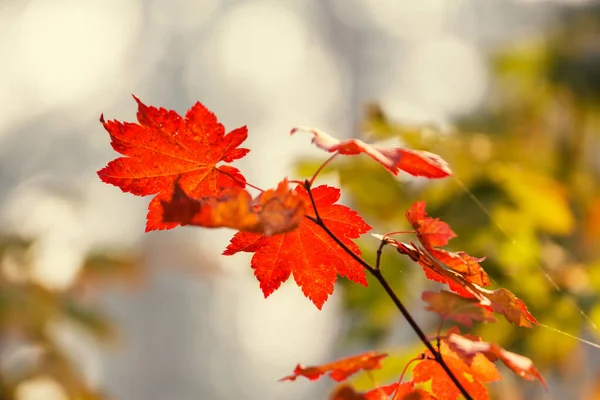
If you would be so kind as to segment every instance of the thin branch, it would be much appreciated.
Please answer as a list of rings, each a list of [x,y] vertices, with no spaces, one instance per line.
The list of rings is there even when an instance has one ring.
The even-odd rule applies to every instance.
[[[435,359],[444,370],[459,390],[466,400],[473,400],[473,398],[461,384],[445,362],[440,352],[434,348],[423,331],[403,304],[382,274],[380,269],[372,266],[346,246],[326,225],[319,215],[311,190],[311,183],[307,180],[305,183],[305,187],[311,200],[315,213],[315,217],[306,216],[320,227],[349,255],[373,275],[379,282],[405,319],[409,324],[420,340],[433,355]]]
[[[376,262],[375,269],[380,270],[381,258],[383,250],[383,247],[387,244],[385,240],[382,240],[381,241],[376,253]],[[384,238],[385,239],[385,235]]]
[[[445,318],[441,318],[437,330],[436,340],[437,348],[438,352],[441,352],[441,332],[443,325],[445,321]]]

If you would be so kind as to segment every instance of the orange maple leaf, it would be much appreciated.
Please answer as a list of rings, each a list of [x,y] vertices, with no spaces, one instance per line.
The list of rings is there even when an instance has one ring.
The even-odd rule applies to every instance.
[[[506,350],[496,344],[480,341],[473,341],[463,336],[452,333],[448,336],[447,342],[452,350],[470,359],[483,354],[490,359],[499,359],[509,368],[518,375],[528,380],[533,380],[537,379],[547,390],[548,388],[547,383],[529,358],[523,356]]]
[[[189,198],[177,182],[173,196],[169,201],[162,201],[164,223],[177,222],[183,225],[193,225],[211,228],[227,227],[246,232],[263,233],[267,236],[287,232],[297,228],[305,216],[305,204],[303,200],[289,189],[287,178],[278,185],[277,189],[271,189],[261,193],[254,201],[246,190],[238,187],[225,188],[217,197],[207,197],[199,199]]]
[[[447,343],[446,339],[442,339],[440,343],[440,350],[444,361],[466,391],[470,394],[473,399],[480,400],[486,400],[489,398],[487,390],[483,384],[495,381],[502,379],[493,362],[481,354],[475,359],[466,360],[452,350]],[[455,400],[461,396],[461,392],[438,362],[432,359],[432,355],[428,350],[425,354],[426,358],[418,363],[413,370],[413,383],[424,383],[431,380],[431,390],[434,395],[440,399]]]
[[[389,400],[389,396],[396,391],[396,390],[399,385],[397,382],[391,384],[375,388],[363,394],[364,400]]]
[[[293,274],[295,282],[319,310],[333,291],[338,274],[367,287],[365,269],[346,252],[318,226],[310,219],[304,218],[297,230],[280,235],[268,237],[260,234],[239,232],[232,238],[231,242],[223,254],[231,255],[241,251],[254,253],[250,264],[266,298]],[[311,189],[320,217],[331,231],[349,248],[356,254],[360,255],[360,249],[352,240],[371,229],[357,213],[346,206],[335,204],[340,196],[340,189],[323,185]],[[306,215],[316,217],[308,194],[302,185],[298,185],[293,192],[307,204]]]
[[[288,380],[293,382],[298,376],[303,376],[313,381],[318,379],[323,375],[327,373],[330,378],[338,382],[345,381],[348,377],[361,370],[372,370],[381,368],[381,360],[387,356],[387,354],[373,351],[368,352],[345,358],[329,363],[317,366],[302,367],[299,363],[294,371],[293,375],[284,377],[280,381]]]
[[[168,201],[173,194],[175,180],[178,179],[181,187],[189,196],[196,198],[204,196],[217,196],[224,187],[245,187],[245,178],[236,168],[229,166],[216,166],[220,162],[229,163],[246,155],[250,150],[238,147],[247,137],[247,127],[241,127],[226,134],[223,125],[219,123],[215,115],[200,103],[193,105],[183,119],[174,111],[144,105],[138,98],[133,96],[138,104],[137,123],[107,121],[101,116],[101,122],[110,135],[113,149],[125,156],[113,160],[104,168],[98,171],[98,175],[103,182],[117,186],[123,191],[139,196],[156,195],[149,204],[147,218],[146,231],[161,229],[171,229],[179,224],[175,222],[163,223],[161,201]]]
[[[393,400],[436,400],[436,397],[422,389],[413,389],[414,385],[414,382],[405,382],[398,387],[398,389],[393,398]]]
[[[368,155],[381,164],[393,174],[396,175],[402,170],[414,176],[420,176],[428,178],[441,178],[449,176],[452,172],[449,167],[446,161],[436,154],[428,152],[402,148],[393,148],[368,144],[358,139],[350,139],[341,141],[318,129],[302,127],[296,127],[290,132],[293,134],[299,131],[311,133],[314,136],[312,142],[318,147],[331,153],[336,152],[343,155],[357,155],[363,153]]]

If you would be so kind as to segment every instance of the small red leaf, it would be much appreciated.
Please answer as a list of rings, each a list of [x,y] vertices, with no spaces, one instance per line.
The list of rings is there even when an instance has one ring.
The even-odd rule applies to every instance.
[[[316,380],[328,372],[330,378],[338,382],[345,381],[348,377],[361,370],[372,370],[381,368],[381,361],[388,354],[371,351],[350,357],[338,360],[334,362],[317,366],[303,367],[299,364],[295,369],[293,375],[284,377],[280,381],[288,380],[293,381],[299,376],[303,376],[311,380]]]
[[[226,187],[245,187],[245,179],[237,169],[230,166],[216,166],[220,162],[231,162],[245,156],[250,150],[238,147],[247,137],[247,127],[237,128],[226,135],[223,125],[219,123],[215,115],[200,103],[196,103],[183,118],[173,111],[147,106],[134,96],[138,104],[137,123],[100,120],[105,129],[109,132],[113,149],[125,156],[111,161],[106,167],[98,171],[98,175],[103,182],[117,186],[123,191],[139,196],[156,195],[149,204],[146,231],[173,228],[179,224],[175,222],[163,223],[161,201],[168,201],[173,195],[174,184],[177,178],[182,189],[191,197],[216,196]]]
[[[399,148],[392,148],[368,144],[358,139],[350,139],[341,141],[320,130],[311,128],[302,127],[292,128],[291,135],[299,131],[311,133],[313,136],[312,142],[318,147],[331,153],[336,152],[345,155],[355,155],[363,153],[368,155],[381,164],[393,174],[396,175],[402,170],[414,176],[420,176],[428,178],[441,178],[449,176],[452,172],[449,167],[446,161],[439,156],[430,152]]]
[[[238,232],[232,239],[224,254],[231,255],[241,251],[255,253],[252,258],[251,265],[266,298],[293,274],[294,279],[305,295],[320,309],[333,291],[338,274],[363,285],[367,285],[364,268],[338,245],[327,233],[312,220],[305,217],[296,230],[280,235],[269,237],[258,234]],[[328,228],[349,248],[356,254],[360,256],[360,249],[352,240],[371,229],[356,212],[342,205],[335,204],[341,195],[339,189],[323,185],[311,189],[320,216]],[[306,214],[312,217],[316,216],[309,197],[303,185],[298,185],[293,192],[307,205]]]
[[[436,219],[429,217],[425,211],[426,203],[422,201],[418,201],[412,205],[405,215],[406,218],[414,229],[419,240],[427,249],[447,245],[450,239],[456,237],[456,235],[447,223],[440,221],[437,217]]]

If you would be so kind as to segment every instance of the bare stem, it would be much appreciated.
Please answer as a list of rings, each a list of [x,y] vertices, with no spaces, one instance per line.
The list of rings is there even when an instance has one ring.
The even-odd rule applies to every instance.
[[[382,239],[376,253],[376,262],[375,269],[380,270],[381,258],[383,250],[383,248],[386,244],[386,241]]]
[[[237,182],[242,186],[248,186],[253,188],[261,192],[261,193],[265,191],[264,190],[244,180],[242,180],[235,176],[227,172],[217,168],[217,171],[229,177]]]
[[[319,215],[311,190],[311,182],[307,180],[304,184],[312,203],[316,217],[306,216],[321,228],[349,255],[360,264],[376,278],[379,282],[395,305],[409,324],[420,340],[433,355],[435,360],[444,370],[465,398],[467,400],[473,400],[473,398],[461,384],[445,362],[440,352],[432,345],[423,331],[400,300],[383,275],[378,265],[374,267],[357,255],[342,242],[326,225]]]

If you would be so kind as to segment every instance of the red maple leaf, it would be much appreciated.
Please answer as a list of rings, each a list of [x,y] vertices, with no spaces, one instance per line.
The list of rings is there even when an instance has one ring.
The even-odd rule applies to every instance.
[[[193,225],[211,228],[227,227],[247,232],[263,233],[267,236],[287,232],[297,228],[305,216],[305,202],[298,196],[289,190],[286,178],[275,188],[263,192],[255,199],[244,189],[237,187],[227,188],[220,192],[218,197],[207,197],[199,199],[190,198],[181,188],[177,181],[173,196],[169,201],[162,201],[164,222],[177,222],[183,225]]]
[[[466,360],[452,350],[444,337],[440,342],[440,349],[443,360],[466,391],[476,400],[486,400],[489,398],[487,390],[483,384],[484,383],[496,381],[502,379],[493,362],[482,355],[476,359]],[[461,392],[438,362],[434,360],[432,355],[428,350],[425,354],[425,359],[419,362],[413,370],[413,383],[424,383],[431,380],[431,390],[434,395],[440,399],[455,400],[460,397]]]
[[[229,163],[246,155],[250,150],[238,147],[247,137],[247,127],[241,127],[226,134],[223,125],[218,122],[216,116],[200,103],[193,105],[183,119],[174,111],[144,105],[138,98],[133,96],[138,104],[137,123],[107,121],[101,116],[101,122],[110,135],[113,149],[125,156],[113,160],[104,168],[97,172],[103,182],[117,186],[122,190],[139,196],[156,195],[149,204],[147,218],[146,231],[161,229],[171,229],[179,224],[175,222],[163,223],[161,201],[167,201],[172,197],[175,181],[177,178],[181,187],[190,197],[217,196],[224,187],[245,187],[245,179],[236,168],[224,165],[216,167],[219,162]]]
[[[431,218],[425,211],[426,203],[423,201],[419,201],[414,203],[406,213],[405,216],[408,221],[414,229],[419,240],[428,249],[435,247],[443,246],[447,245],[450,239],[456,237],[456,235],[447,223],[439,220],[439,218]]]
[[[310,133],[314,135],[312,142],[318,147],[331,153],[335,152],[345,155],[355,155],[363,153],[368,155],[381,164],[393,174],[396,175],[402,170],[414,176],[420,176],[428,178],[441,178],[449,176],[452,172],[449,167],[446,161],[439,156],[430,152],[401,148],[393,148],[368,144],[358,139],[350,139],[341,141],[318,129],[302,127],[292,129],[291,134],[301,131]]]
[[[310,219],[304,218],[297,230],[270,237],[258,234],[239,232],[232,238],[231,242],[223,254],[231,255],[241,251],[254,253],[250,264],[266,298],[293,274],[295,281],[309,299],[320,309],[333,290],[338,274],[367,287],[364,268],[338,245],[323,229]],[[356,212],[343,205],[335,204],[340,196],[340,189],[323,185],[311,189],[319,215],[329,229],[349,248],[356,254],[360,255],[360,249],[352,240],[371,229]],[[307,204],[306,215],[314,217],[315,213],[308,194],[302,185],[298,185],[293,191]]]
[[[329,363],[317,366],[302,367],[299,363],[294,371],[293,375],[284,377],[280,381],[288,380],[293,382],[298,376],[303,376],[313,381],[318,379],[323,375],[327,373],[330,378],[338,382],[345,381],[348,377],[361,370],[372,370],[381,368],[381,360],[387,356],[387,354],[373,351],[368,352],[345,358]]]

